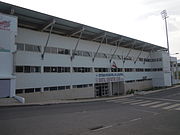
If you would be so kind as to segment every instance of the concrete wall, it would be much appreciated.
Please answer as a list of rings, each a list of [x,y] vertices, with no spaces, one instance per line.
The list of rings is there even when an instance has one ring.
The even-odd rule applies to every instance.
[[[27,103],[40,102],[44,102],[54,100],[72,99],[85,98],[90,98],[94,97],[94,88],[92,87],[90,88],[78,88],[80,89],[75,88],[67,90],[52,91],[40,92],[24,94],[18,94],[18,96],[21,96],[25,98],[25,102]]]
[[[152,80],[147,80],[138,82],[137,81],[135,82],[127,83],[123,84],[125,85],[125,93],[129,90],[143,90],[148,89],[153,87],[152,82]]]
[[[41,53],[37,52],[17,51],[15,55],[15,65],[20,65],[39,66],[43,67],[44,66],[57,66],[78,67],[98,67],[111,68],[111,64],[109,61],[110,58],[95,58],[95,61],[93,62],[91,57],[76,56],[71,62],[70,55],[54,54],[45,53],[44,61],[41,58]],[[75,85],[96,83],[96,74],[100,73],[73,73],[75,72],[67,73],[46,73],[42,72],[40,73],[16,73],[17,79],[16,88],[19,89],[34,88],[41,87],[39,88],[45,87],[71,85]],[[139,80],[145,77],[154,79],[150,82],[137,82],[136,86],[130,84],[126,84],[126,89],[144,89],[152,87],[152,85],[155,86],[167,85],[169,83],[168,76],[164,75],[163,71],[159,72],[122,72],[124,77],[124,81],[131,80]],[[127,60],[124,64],[122,60],[116,59],[112,59],[116,64],[118,68],[164,68],[163,66],[168,67],[164,64],[167,62],[165,57],[162,62],[158,61],[159,62],[147,62],[137,61],[135,65],[134,62],[138,56],[142,58],[149,58],[150,54],[151,56],[150,58],[161,58],[167,55],[162,55],[162,52],[153,53],[151,54],[148,52],[142,52],[140,56],[139,55],[141,51],[137,50],[131,50],[129,55],[134,60]],[[16,38],[16,43],[20,43],[36,45],[44,47],[47,41],[48,33],[41,32],[20,28],[18,28],[18,35]],[[69,37],[65,37],[58,35],[52,34],[47,47],[55,47],[69,49],[72,51],[75,47],[77,39]],[[93,52],[97,52],[96,51],[100,43],[84,40],[80,40],[77,50],[81,50]],[[98,52],[109,54],[113,54],[116,47],[111,45],[106,44],[102,44]],[[123,56],[127,56],[129,49],[127,48],[119,47],[116,54]],[[72,98],[71,93],[66,96],[66,92],[62,92],[62,98]],[[44,92],[47,94],[48,93],[57,93],[53,91],[48,92]],[[78,98],[79,92],[76,91],[78,95],[73,95]],[[73,89],[68,92],[73,93]],[[26,95],[36,95],[36,93]],[[80,95],[86,98],[86,95]],[[86,90],[83,92],[88,93]],[[58,94],[61,91],[57,91]],[[27,94],[23,94],[24,96]]]
[[[17,18],[13,16],[2,14],[0,12],[0,19],[1,23],[0,28],[0,79],[5,81],[7,78],[9,81],[9,83],[6,83],[6,87],[5,85],[3,89],[1,89],[1,92],[0,97],[4,97],[3,96],[2,92],[3,93],[8,93],[8,96],[12,97],[13,95],[14,97],[15,89],[15,77],[13,74],[13,52],[17,51],[16,50],[15,41],[15,37],[17,34]],[[7,96],[7,94],[5,95]]]

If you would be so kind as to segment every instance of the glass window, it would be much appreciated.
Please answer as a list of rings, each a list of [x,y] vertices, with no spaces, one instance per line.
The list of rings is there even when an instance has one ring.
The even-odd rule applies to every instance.
[[[34,51],[34,46],[33,45],[25,44],[25,51]]]
[[[48,87],[44,87],[44,91],[49,91],[51,89]]]
[[[57,48],[53,47],[51,47],[51,53],[55,53],[56,55],[57,52]]]
[[[65,90],[65,86],[58,86],[58,90]]]
[[[51,72],[57,72],[57,67],[51,67]]]
[[[16,94],[20,94],[23,93],[24,90],[22,89],[16,89]]]
[[[65,86],[66,89],[70,89],[70,86]]]
[[[23,66],[16,66],[16,72],[23,72]]]
[[[51,70],[51,68],[49,67],[44,67],[44,72],[50,72]]]
[[[24,73],[30,73],[31,72],[30,67],[31,66],[24,66]]]
[[[24,49],[24,44],[18,43],[17,44],[17,50],[19,50],[23,51]]]
[[[28,88],[30,89],[25,89],[25,93],[33,93],[34,92],[34,88]]]
[[[39,46],[34,46],[34,51],[37,52],[41,52],[41,47]]]
[[[51,51],[50,52],[50,47],[44,47],[45,51],[45,52],[50,53]]]
[[[55,85],[54,87],[50,87],[50,91],[58,90],[57,89],[57,87]]]
[[[40,92],[41,90],[41,88],[35,88],[35,92]]]

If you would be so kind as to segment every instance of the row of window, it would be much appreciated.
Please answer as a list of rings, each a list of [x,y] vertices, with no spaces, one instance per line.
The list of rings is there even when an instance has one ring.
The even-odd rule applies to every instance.
[[[44,68],[44,72],[54,72],[61,73],[66,72],[70,72],[70,67],[53,67],[45,66]]]
[[[38,52],[41,52],[41,46],[36,45],[32,45],[28,44],[17,43],[17,50],[24,51]]]
[[[16,66],[16,72],[30,73],[34,73],[41,72],[41,66]]]
[[[29,88],[25,89],[16,89],[16,94],[26,93],[30,93],[39,92],[41,91],[41,88]]]
[[[16,94],[27,93],[41,92],[41,88],[29,88],[25,89],[16,89]],[[46,87],[42,88],[45,90],[43,91],[50,91],[65,90],[70,89],[70,88],[69,84],[68,86],[56,86]],[[81,85],[73,85],[73,88],[84,88],[91,87],[94,85],[92,84],[83,84]]]
[[[40,52],[41,52],[41,46],[28,44],[18,43],[16,43],[17,47],[17,50],[23,51]],[[45,50],[46,53],[59,54],[71,55],[70,54],[70,49],[59,48],[55,47],[46,47]],[[93,56],[93,53],[88,51],[76,50],[75,52],[73,49],[73,54],[78,56],[82,56],[91,57]],[[155,62],[162,61],[162,58],[156,58],[152,59],[146,58],[140,58],[137,60],[144,62]],[[125,57],[118,55],[113,55],[113,59],[126,60],[133,60],[133,57],[127,56],[129,57]],[[96,54],[96,57],[101,58],[111,58],[112,56],[112,54],[109,54],[101,53],[100,52]]]
[[[92,84],[83,84],[81,85],[73,85],[73,88],[83,88],[92,87],[94,85]]]
[[[122,71],[127,72],[150,72],[163,71],[163,69],[161,68],[111,68],[111,72],[124,72]],[[36,73],[41,72],[41,66],[16,66],[16,72],[27,73]],[[69,67],[54,67],[46,66],[43,68],[45,73],[49,72],[60,73],[71,72],[71,68]],[[93,72],[93,68],[91,67],[73,67],[73,72],[78,72],[82,73]],[[94,68],[94,72],[109,72],[109,68]]]
[[[45,50],[46,54],[47,53],[59,54],[70,55],[70,51],[71,50],[62,48],[50,47],[46,47]]]
[[[73,67],[73,71],[76,72],[82,72],[80,73],[88,72],[92,72],[92,68],[86,67]]]
[[[50,87],[44,87],[44,91],[50,91],[63,90],[70,89],[70,86],[52,86]]]
[[[152,80],[152,78],[147,78],[149,79],[144,79],[132,80],[128,80],[124,82],[128,83],[139,82],[150,80]]]

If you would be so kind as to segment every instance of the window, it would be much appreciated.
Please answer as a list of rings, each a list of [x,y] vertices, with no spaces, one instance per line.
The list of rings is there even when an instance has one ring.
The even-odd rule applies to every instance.
[[[51,72],[57,72],[57,67],[51,67]]]
[[[90,67],[73,67],[73,71],[75,72],[79,72],[83,73],[88,72],[92,72],[92,68]]]
[[[70,72],[70,67],[44,67],[44,72],[52,72],[61,73],[66,72]]]
[[[108,68],[94,68],[94,71],[97,72],[108,72]]]
[[[53,47],[51,47],[51,53],[57,54],[57,48]]]
[[[145,72],[151,72],[151,68],[147,68],[146,67]]]
[[[41,90],[41,88],[28,88],[26,89],[16,89],[16,94],[27,93],[40,92]]]
[[[107,58],[107,55],[104,53],[98,53],[97,52],[96,57],[101,58]]]
[[[111,68],[111,72],[122,72],[124,70],[121,68]]]
[[[46,53],[51,53],[50,48],[51,47],[46,47],[44,48]]]
[[[50,91],[58,90],[56,89],[59,87],[56,86],[52,87],[50,87]]]
[[[29,73],[37,72],[41,72],[41,67],[39,66],[16,66],[16,72]]]
[[[139,58],[139,61],[143,61],[143,58]]]
[[[83,88],[92,87],[94,85],[90,84],[82,84],[80,85],[73,85],[73,88]]]
[[[144,72],[144,69],[142,68],[136,68],[136,72]]]
[[[44,91],[52,91],[63,90],[70,89],[70,86],[53,86],[51,87],[44,87]]]
[[[40,92],[41,90],[41,88],[35,88],[35,92]]]
[[[59,48],[55,47],[46,47],[45,50],[45,52],[49,53],[58,54],[62,54],[69,55],[70,54],[70,50],[68,49]]]
[[[58,90],[65,90],[66,89],[65,86],[58,86]]]
[[[23,89],[16,89],[16,94],[20,94],[25,92],[24,91]]]
[[[68,49],[58,48],[58,54],[62,54],[69,55],[70,54],[70,50]]]
[[[31,69],[30,71],[30,66],[24,66],[24,73],[30,73]]]
[[[33,51],[34,50],[32,45],[30,45],[26,44],[25,47],[25,51]]]
[[[41,47],[39,46],[34,46],[34,52],[41,52]]]
[[[23,72],[23,66],[16,66],[16,72]]]
[[[131,83],[136,81],[134,80],[129,80],[125,81],[127,83]]]
[[[18,43],[17,44],[17,50],[24,51],[24,44]]]
[[[125,68],[125,72],[133,72],[133,68]]]
[[[44,67],[44,72],[50,72],[51,71],[51,67]]]
[[[28,88],[30,89],[25,89],[25,93],[33,93],[34,92],[34,88]]]
[[[30,66],[30,72],[41,72],[41,67],[39,66]]]

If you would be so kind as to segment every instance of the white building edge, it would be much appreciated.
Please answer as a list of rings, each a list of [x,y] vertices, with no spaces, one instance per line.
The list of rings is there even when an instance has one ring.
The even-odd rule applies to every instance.
[[[48,100],[53,99],[65,99],[86,98],[106,96],[111,96],[120,94],[124,94],[129,90],[137,90],[148,89],[154,87],[161,87],[172,86],[170,66],[170,59],[167,52],[167,49],[159,46],[120,35],[81,24],[62,19],[12,5],[0,2],[0,77],[0,97],[12,97],[16,94],[25,98],[27,102]]]

